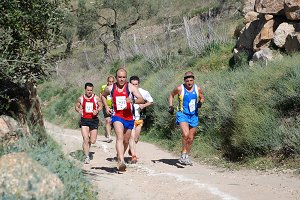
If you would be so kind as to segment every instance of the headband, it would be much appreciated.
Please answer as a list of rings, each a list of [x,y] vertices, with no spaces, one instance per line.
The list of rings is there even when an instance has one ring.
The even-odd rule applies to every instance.
[[[188,76],[184,76],[184,80],[186,80],[188,78],[193,78],[194,80],[194,75],[186,75]]]

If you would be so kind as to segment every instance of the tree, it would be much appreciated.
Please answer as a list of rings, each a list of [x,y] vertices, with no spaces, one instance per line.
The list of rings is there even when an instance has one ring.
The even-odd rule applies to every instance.
[[[36,92],[36,82],[47,74],[47,64],[45,56],[49,48],[55,44],[60,31],[60,26],[63,19],[63,9],[65,8],[67,1],[59,0],[32,0],[28,1],[8,0],[1,0],[0,3],[0,106],[0,114],[6,114],[17,118],[24,125],[28,127],[33,127],[37,125],[43,127],[43,118],[41,113],[39,101]]]
[[[133,26],[137,24],[137,22],[141,19],[140,8],[141,2],[137,0],[126,0],[122,1],[114,0],[97,0],[96,5],[99,10],[98,14],[99,20],[99,24],[102,29],[104,27],[109,29],[112,33],[113,37],[113,41],[116,47],[119,54],[120,58],[123,58],[123,54],[121,42],[121,36],[123,32],[127,30]]]

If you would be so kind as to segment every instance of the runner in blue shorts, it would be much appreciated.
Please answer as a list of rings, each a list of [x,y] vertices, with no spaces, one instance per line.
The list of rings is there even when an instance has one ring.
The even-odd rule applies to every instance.
[[[116,71],[116,82],[112,85],[107,86],[102,94],[102,101],[106,109],[107,114],[112,115],[112,122],[116,135],[116,146],[118,161],[117,167],[119,171],[126,171],[126,165],[124,159],[124,153],[128,146],[129,140],[134,124],[133,105],[134,103],[139,104],[144,103],[144,100],[137,88],[130,83],[127,82],[127,71],[123,68],[121,68]],[[109,94],[112,98],[112,102],[113,110],[108,105],[106,99]],[[135,95],[136,99],[132,97]]]
[[[187,165],[192,165],[188,155],[190,152],[194,138],[194,137],[198,123],[198,110],[204,102],[204,98],[202,90],[199,86],[194,83],[194,78],[193,72],[189,71],[184,74],[184,83],[178,86],[173,89],[169,96],[169,113],[173,114],[174,110],[173,101],[175,96],[178,95],[179,108],[176,114],[176,124],[180,126],[182,133],[182,146],[181,155],[179,159],[179,163]]]

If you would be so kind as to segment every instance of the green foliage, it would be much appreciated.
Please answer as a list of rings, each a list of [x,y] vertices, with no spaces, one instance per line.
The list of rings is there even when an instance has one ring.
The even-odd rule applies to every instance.
[[[59,32],[59,27],[62,17],[61,7],[64,3],[61,1],[12,1],[7,1],[5,0],[0,2],[0,22],[1,30],[3,34],[4,40],[1,40],[0,55],[0,61],[1,65],[0,72],[0,76],[8,79],[14,82],[25,82],[32,79],[34,80],[44,74],[45,63],[43,57],[47,51],[47,48],[51,46],[55,41],[55,38]]]
[[[210,160],[214,156],[224,157],[219,159],[223,163],[223,158],[233,161],[252,162],[255,157],[283,154],[285,159],[293,156],[299,153],[299,81],[298,56],[291,58],[285,58],[280,62],[269,62],[267,66],[257,65],[250,68],[248,64],[248,54],[242,52],[235,60],[235,70],[230,70],[229,61],[232,56],[232,51],[235,42],[226,38],[218,38],[231,30],[221,28],[222,23],[218,23],[214,28],[211,40],[200,40],[202,45],[197,55],[187,45],[185,39],[177,33],[171,36],[171,44],[166,42],[162,34],[150,40],[155,40],[148,43],[144,39],[141,43],[141,51],[145,46],[145,51],[124,60],[116,60],[111,64],[102,64],[98,76],[91,70],[87,70],[82,77],[75,76],[76,80],[81,79],[91,79],[97,76],[97,81],[104,82],[106,77],[102,74],[115,74],[116,69],[125,64],[128,74],[128,79],[132,75],[140,75],[142,88],[149,90],[154,99],[154,105],[147,114],[151,122],[150,126],[144,127],[146,132],[142,137],[148,140],[155,141],[171,150],[180,150],[180,130],[175,124],[175,116],[171,116],[167,111],[168,105],[167,97],[172,89],[182,82],[182,76],[185,71],[192,70],[196,77],[196,82],[204,89],[205,102],[200,111],[200,125],[197,132],[192,152],[193,156]],[[42,98],[46,99],[53,95],[52,99],[44,111],[47,119],[58,119],[74,127],[76,113],[72,114],[74,104],[65,102],[59,100],[65,94],[75,93],[76,84],[72,84],[64,90],[63,94],[55,90],[43,93],[42,88]],[[172,1],[159,1],[164,7],[163,17],[160,9],[157,14],[162,16],[164,22],[171,17],[171,23],[176,17],[182,24],[182,14],[189,11],[185,7],[192,4],[194,8],[208,8],[213,1],[204,2],[187,1],[184,5],[180,2]],[[210,25],[204,25],[204,29],[192,34],[206,35]],[[119,5],[120,11],[129,8],[130,2],[126,1],[123,5]],[[105,5],[115,6],[119,3],[113,0]],[[236,18],[234,22],[228,21],[223,26],[233,26],[229,23],[237,24]],[[173,16],[169,15],[171,8],[177,8],[176,13],[172,12]],[[123,20],[127,17],[118,14]],[[96,63],[98,58],[91,57]],[[81,67],[76,65],[76,69]]]
[[[77,21],[78,19],[77,26],[77,33],[80,41],[84,39],[90,34],[94,31],[94,24],[97,22],[98,18],[96,11],[94,8],[90,8],[90,9],[86,7],[86,0],[78,0],[78,8],[76,14],[77,12]]]

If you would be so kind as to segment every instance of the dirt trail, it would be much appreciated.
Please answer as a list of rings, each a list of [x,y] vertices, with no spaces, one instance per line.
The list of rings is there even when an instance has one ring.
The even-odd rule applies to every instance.
[[[162,150],[155,146],[147,143],[140,142],[137,147],[138,149],[138,163],[133,165],[128,164],[126,172],[122,173],[118,173],[116,169],[116,163],[113,158],[116,156],[115,145],[115,140],[111,143],[104,142],[104,135],[99,136],[95,145],[92,145],[91,150],[93,157],[90,164],[86,165],[80,164],[87,177],[92,183],[98,193],[99,199],[124,200],[154,200],[174,199],[179,200],[183,199],[194,200],[198,199],[213,200],[268,200],[300,200],[300,176],[292,173],[271,173],[246,170],[236,171],[229,171],[225,169],[199,164],[194,162],[194,166],[182,166],[177,162],[178,158],[171,154]],[[49,134],[61,145],[66,155],[81,149],[82,140],[80,130],[63,129],[55,125],[46,122],[45,124]]]

